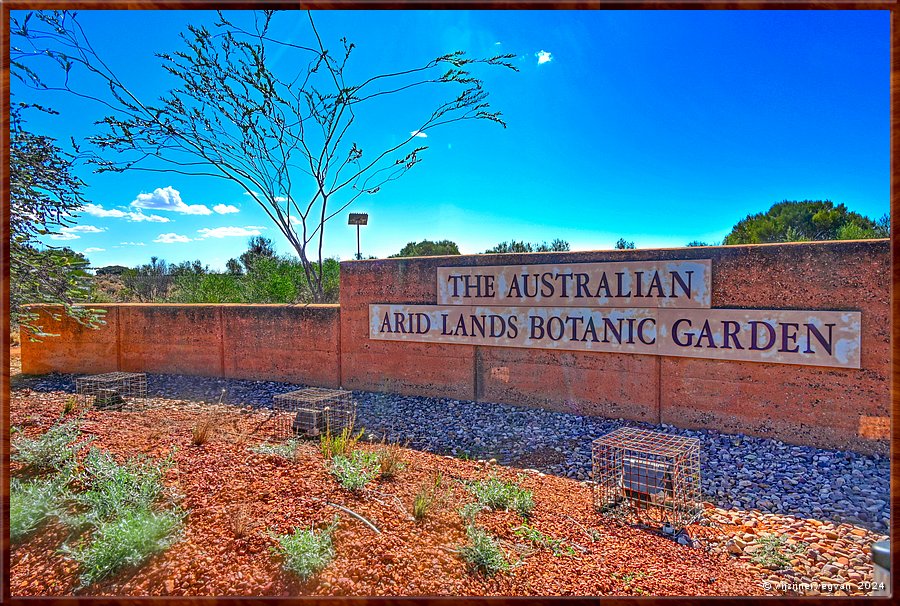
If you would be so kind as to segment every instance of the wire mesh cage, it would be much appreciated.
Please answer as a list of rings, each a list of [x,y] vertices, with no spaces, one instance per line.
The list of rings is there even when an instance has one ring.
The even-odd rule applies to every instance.
[[[700,499],[700,440],[632,428],[620,428],[595,440],[592,444],[592,459],[595,506],[603,513],[629,515],[644,523],[669,525],[676,531],[696,521],[702,510]]]
[[[356,403],[350,391],[336,389],[316,388],[305,388],[287,393],[275,395],[273,404],[274,426],[274,439],[279,440],[298,435],[317,436],[324,432],[338,432],[347,427],[353,427],[356,415]]]
[[[111,372],[97,375],[85,376],[76,378],[76,393],[82,407],[87,408],[92,407],[100,409],[122,409],[130,400],[147,397],[147,382],[146,373]]]

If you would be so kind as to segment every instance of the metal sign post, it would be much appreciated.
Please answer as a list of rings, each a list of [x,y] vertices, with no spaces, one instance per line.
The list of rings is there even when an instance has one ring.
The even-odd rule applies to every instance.
[[[360,225],[367,225],[368,217],[368,213],[350,213],[348,219],[348,225],[357,225],[357,254],[356,256],[357,260],[361,260],[360,239]]]

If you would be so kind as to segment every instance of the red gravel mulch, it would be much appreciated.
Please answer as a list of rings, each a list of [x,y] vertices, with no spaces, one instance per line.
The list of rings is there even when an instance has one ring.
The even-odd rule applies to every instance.
[[[724,555],[682,546],[666,538],[603,518],[593,509],[590,487],[573,480],[403,449],[404,468],[392,480],[377,480],[357,494],[342,489],[328,472],[316,442],[304,442],[295,461],[251,452],[248,447],[266,438],[265,413],[157,399],[155,406],[140,412],[87,411],[81,431],[94,437],[94,444],[123,458],[143,453],[161,458],[176,446],[175,464],[165,481],[183,496],[179,504],[190,512],[179,541],[138,569],[127,571],[82,591],[81,595],[763,595],[757,573]],[[455,550],[466,541],[465,526],[456,510],[472,499],[458,480],[491,477],[513,480],[534,493],[535,508],[529,525],[575,549],[575,556],[529,546],[512,531],[523,522],[515,512],[480,513],[476,522],[498,536],[510,562],[518,562],[507,572],[488,578],[470,571]],[[10,584],[12,595],[71,595],[78,584],[78,569],[57,550],[68,533],[52,524],[12,551]],[[275,542],[268,533],[288,533],[295,527],[325,526],[337,513],[341,520],[333,538],[337,557],[327,568],[303,584],[283,571],[270,550]],[[69,393],[39,393],[24,389],[12,392],[10,420],[28,435],[37,435],[54,424]],[[438,502],[420,524],[410,516],[413,499],[423,485],[430,484],[438,471],[444,478]],[[220,429],[206,445],[193,446],[190,430],[215,410]],[[249,513],[251,529],[244,538],[236,537],[233,527],[240,508]],[[382,531],[380,535],[347,514],[327,505],[327,501],[345,506],[370,520]],[[360,443],[359,448],[374,450],[378,445]]]

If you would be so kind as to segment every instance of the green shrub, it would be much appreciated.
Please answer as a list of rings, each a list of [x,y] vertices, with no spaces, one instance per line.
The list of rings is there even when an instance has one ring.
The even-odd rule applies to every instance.
[[[491,576],[499,572],[508,570],[510,566],[496,540],[484,529],[469,524],[466,531],[469,543],[461,547],[459,551],[462,558],[469,564],[470,568],[483,573],[487,576]]]
[[[58,516],[67,493],[64,479],[61,475],[48,479],[40,479],[29,481],[22,481],[17,478],[12,478],[10,482],[10,539],[13,544],[18,543],[30,535],[51,517]]]
[[[76,420],[55,425],[38,438],[30,438],[23,436],[19,436],[13,441],[10,459],[22,463],[25,468],[33,472],[52,472],[70,468],[76,464],[78,452],[87,445],[89,441],[79,441],[81,434]]]
[[[90,543],[79,549],[64,548],[65,552],[81,566],[80,587],[86,587],[123,569],[136,567],[143,563],[153,555],[167,549],[175,540],[185,514],[175,511],[153,511],[144,510],[125,510],[122,515],[100,523],[93,534]]]
[[[297,449],[300,443],[299,439],[289,439],[282,443],[265,443],[251,447],[251,451],[261,454],[281,457],[287,459],[295,459]]]
[[[97,527],[129,511],[150,510],[153,505],[166,491],[162,480],[166,472],[173,464],[173,454],[158,462],[143,456],[133,458],[119,465],[110,454],[92,447],[84,461],[82,470],[77,477],[78,483],[84,486],[85,490],[75,495],[72,499],[85,510],[75,518],[75,525],[79,526],[89,524]]]
[[[504,482],[496,478],[471,482],[467,486],[468,491],[475,496],[479,503],[493,510],[514,510],[524,518],[528,517],[534,508],[533,495],[531,491],[522,488],[511,482]]]
[[[335,455],[331,460],[330,471],[345,489],[353,491],[361,488],[373,480],[378,475],[380,466],[377,453],[372,453],[356,450],[348,456],[342,455]]]
[[[282,558],[282,567],[287,571],[297,575],[300,579],[306,580],[323,569],[332,561],[334,554],[332,535],[338,524],[338,520],[336,516],[334,520],[327,528],[317,531],[312,528],[307,530],[295,528],[293,534],[281,535],[270,535],[277,541],[278,545],[272,548],[272,552]]]

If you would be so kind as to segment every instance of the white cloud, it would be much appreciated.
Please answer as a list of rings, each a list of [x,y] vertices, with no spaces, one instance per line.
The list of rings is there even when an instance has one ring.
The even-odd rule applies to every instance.
[[[104,248],[90,247],[85,249],[84,249],[83,253],[87,254],[88,253],[98,252],[102,252],[106,250]]]
[[[169,244],[172,243],[182,243],[191,241],[191,239],[186,236],[173,233],[164,233],[166,234],[161,234],[152,242]]]
[[[50,238],[56,240],[71,240],[80,238],[80,233],[99,233],[105,231],[105,229],[89,225],[80,225],[76,226],[66,226],[60,228],[60,233],[50,235]]]
[[[410,132],[410,136],[421,138],[426,138],[428,137],[427,133],[422,132],[418,130]]]
[[[109,217],[120,218],[126,215],[125,211],[114,209],[105,209],[100,205],[91,203],[87,203],[82,206],[82,211],[92,216],[103,217]]]
[[[296,225],[301,225],[302,221],[300,217],[296,216],[291,216],[290,219],[291,224]]]
[[[552,61],[552,53],[542,50],[535,53],[537,60],[538,65],[544,64]]]
[[[168,187],[155,189],[152,193],[142,193],[137,196],[135,200],[130,203],[132,207],[175,212],[194,215],[208,215],[213,213],[206,205],[186,205],[181,198],[180,192],[169,185]]]
[[[213,238],[234,237],[242,237],[260,235],[263,227],[255,226],[248,226],[244,227],[231,227],[205,228],[198,230],[201,239],[213,237]]]
[[[136,212],[128,212],[128,220],[132,222],[141,222],[145,221],[150,222],[168,222],[171,220],[169,218],[158,215],[152,214],[145,214],[141,211]]]
[[[120,242],[120,245],[143,246],[145,246],[145,242],[132,242],[128,241],[130,242]]]
[[[235,213],[239,212],[238,208],[232,205],[219,204],[215,206],[214,205],[213,209],[216,213],[220,214],[224,214]]]
[[[135,212],[128,212],[117,209],[105,209],[100,205],[88,203],[83,205],[82,210],[86,213],[93,216],[107,218],[125,218],[129,221],[134,222],[150,221],[151,222],[169,222],[168,218],[157,215],[149,214],[145,214],[141,211]]]

